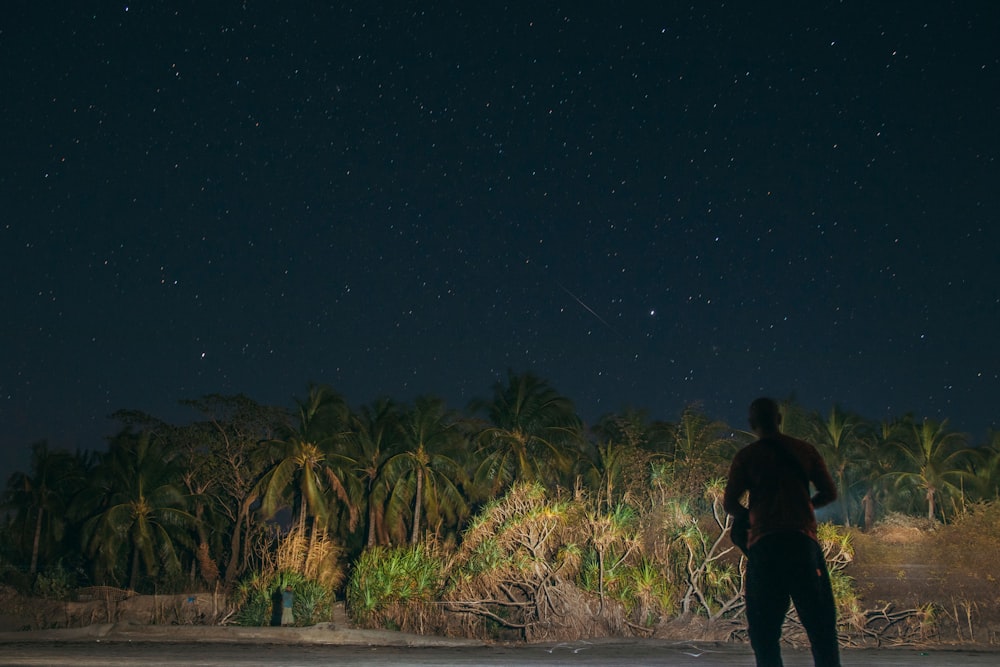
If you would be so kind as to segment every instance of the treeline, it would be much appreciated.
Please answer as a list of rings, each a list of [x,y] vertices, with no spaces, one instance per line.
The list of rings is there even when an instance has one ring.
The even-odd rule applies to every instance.
[[[212,395],[184,402],[203,416],[187,425],[168,424],[149,414],[123,411],[114,415],[123,425],[104,451],[54,452],[43,443],[33,444],[30,469],[10,476],[4,491],[0,580],[21,589],[107,585],[150,593],[234,587],[280,561],[283,536],[295,535],[301,569],[316,548],[338,563],[339,575],[322,578],[343,591],[350,565],[362,562],[365,554],[407,545],[434,544],[456,549],[484,512],[521,482],[546,491],[549,497],[583,501],[593,517],[613,517],[624,508],[663,508],[681,499],[694,514],[713,512],[711,488],[717,491],[733,454],[753,436],[687,406],[675,421],[660,421],[639,410],[608,414],[586,429],[569,399],[536,375],[511,373],[492,388],[492,396],[458,412],[432,396],[404,404],[385,398],[354,409],[329,386],[312,386],[292,410],[261,405],[242,395]],[[975,503],[996,498],[1000,484],[1000,437],[976,444],[941,423],[907,417],[877,424],[833,406],[826,414],[811,413],[791,402],[785,404],[785,432],[813,441],[824,454],[842,495],[822,518],[846,527],[868,528],[888,513],[904,513],[947,522]]]

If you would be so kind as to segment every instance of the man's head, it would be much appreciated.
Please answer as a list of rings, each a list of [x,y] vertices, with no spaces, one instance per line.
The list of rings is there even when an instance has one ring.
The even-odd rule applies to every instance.
[[[773,433],[778,432],[781,422],[781,415],[778,403],[770,398],[762,397],[754,400],[751,404],[749,410],[749,422],[752,429],[755,433]]]

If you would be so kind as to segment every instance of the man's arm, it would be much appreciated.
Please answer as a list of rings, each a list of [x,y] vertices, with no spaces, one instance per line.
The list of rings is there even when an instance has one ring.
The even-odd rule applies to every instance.
[[[747,510],[739,503],[747,489],[743,468],[739,464],[737,456],[731,464],[723,499],[723,508],[729,514],[735,516]]]
[[[824,460],[820,454],[816,451],[815,458],[815,463],[812,467],[812,472],[811,481],[816,488],[816,492],[811,499],[812,504],[814,508],[820,508],[833,502],[837,497],[837,491],[835,483],[830,474]]]

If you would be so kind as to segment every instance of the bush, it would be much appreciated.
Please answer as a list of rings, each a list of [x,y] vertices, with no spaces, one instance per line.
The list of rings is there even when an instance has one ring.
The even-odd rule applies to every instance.
[[[301,581],[297,586],[293,586],[294,596],[293,610],[296,625],[310,625],[331,620],[333,615],[333,609],[335,598],[330,589],[316,581],[307,579]]]
[[[442,589],[443,561],[426,545],[389,549],[382,547],[371,548],[362,553],[356,564],[345,593],[345,606],[353,621],[361,626],[393,629],[422,628],[430,616],[436,614],[431,603],[437,599]]]
[[[235,616],[236,625],[247,626],[265,626],[271,624],[274,611],[274,586],[272,578],[256,573],[239,582],[234,592],[234,605],[238,610]]]
[[[70,600],[77,585],[75,574],[66,569],[60,559],[56,564],[37,576],[34,586],[34,593],[42,597],[59,600]]]

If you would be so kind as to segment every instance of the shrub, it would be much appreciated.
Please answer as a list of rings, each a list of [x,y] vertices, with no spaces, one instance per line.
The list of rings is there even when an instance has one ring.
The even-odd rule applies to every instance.
[[[345,606],[352,619],[360,626],[396,629],[422,629],[431,616],[437,616],[432,603],[437,599],[441,591],[444,567],[441,559],[429,545],[390,549],[382,547],[371,548],[362,553],[356,564],[345,593]]]
[[[316,581],[307,579],[301,581],[298,585],[293,587],[295,593],[293,608],[296,625],[310,625],[331,620],[333,615],[333,606],[335,598],[330,589]]]
[[[237,625],[246,626],[265,626],[271,624],[274,607],[273,595],[274,591],[273,584],[270,577],[264,577],[259,573],[255,573],[239,582],[235,589],[233,603],[237,610],[235,621]]]
[[[66,600],[70,599],[77,585],[75,574],[66,569],[60,559],[56,564],[37,576],[34,586],[34,591],[36,595],[47,598],[59,600]]]

